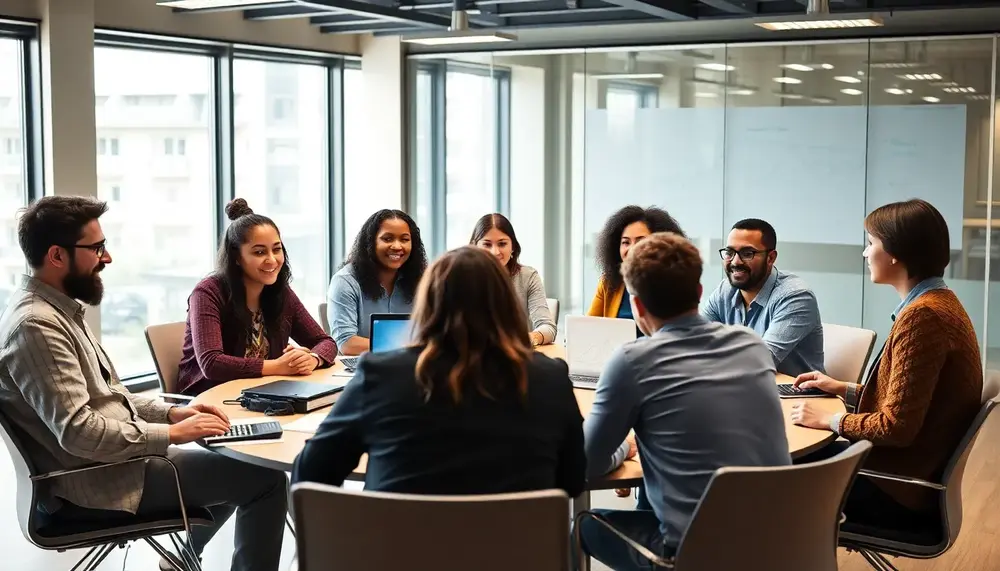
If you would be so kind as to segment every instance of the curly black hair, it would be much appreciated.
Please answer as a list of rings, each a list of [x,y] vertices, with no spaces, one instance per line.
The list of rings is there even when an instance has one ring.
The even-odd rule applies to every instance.
[[[626,227],[637,222],[644,222],[652,233],[661,232],[671,232],[685,236],[678,223],[667,211],[653,206],[645,208],[635,205],[628,205],[617,211],[608,218],[597,240],[596,263],[604,282],[612,289],[616,289],[624,283],[621,274],[622,259],[619,252],[620,248],[621,236]]]
[[[376,300],[382,297],[383,290],[378,277],[380,263],[376,256],[376,240],[382,223],[388,220],[401,220],[409,226],[411,237],[411,250],[410,255],[399,270],[400,277],[398,284],[407,301],[412,301],[418,284],[428,264],[426,252],[418,226],[410,216],[401,210],[383,209],[371,215],[366,221],[357,235],[351,251],[344,264],[351,264],[354,275],[358,282],[365,298]]]

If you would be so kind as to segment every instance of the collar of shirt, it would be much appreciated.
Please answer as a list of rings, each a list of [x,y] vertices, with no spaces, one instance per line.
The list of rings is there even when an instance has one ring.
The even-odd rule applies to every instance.
[[[932,290],[943,289],[949,289],[943,278],[937,277],[931,277],[920,282],[912,289],[891,314],[891,318],[894,322],[897,317],[905,308],[922,294]]]
[[[669,320],[662,325],[658,332],[670,331],[688,329],[708,323],[708,320],[698,312],[687,314]]]
[[[767,306],[770,297],[775,287],[778,277],[779,271],[776,267],[772,267],[772,269],[758,293],[749,305],[748,303],[746,310],[750,305],[755,304],[762,308]],[[735,287],[730,301],[733,307],[743,307],[742,292],[743,291]]]
[[[70,297],[38,279],[31,276],[24,275],[22,278],[22,289],[35,293],[71,318],[83,318],[85,310],[83,305]]]

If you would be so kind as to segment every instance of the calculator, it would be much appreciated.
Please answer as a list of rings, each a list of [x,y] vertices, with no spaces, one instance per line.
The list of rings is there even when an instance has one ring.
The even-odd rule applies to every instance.
[[[268,421],[270,422],[232,424],[229,430],[223,435],[204,438],[204,442],[209,445],[223,445],[235,442],[254,440],[258,440],[277,439],[282,435],[283,431],[280,423],[276,421]]]
[[[789,383],[777,384],[779,398],[833,398],[836,396],[815,388],[799,389]]]

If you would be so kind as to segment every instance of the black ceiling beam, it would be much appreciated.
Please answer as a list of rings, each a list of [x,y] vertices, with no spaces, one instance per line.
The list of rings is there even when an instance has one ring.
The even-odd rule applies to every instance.
[[[700,0],[701,3],[721,11],[734,14],[747,15],[756,15],[758,12],[758,0]]]
[[[576,14],[595,13],[625,10],[619,6],[611,5],[602,0],[575,0],[575,7],[567,7],[567,0],[537,0],[532,2],[519,2],[515,4],[478,5],[484,14],[505,18],[510,17],[539,16],[553,14],[561,14],[572,13]]]
[[[333,14],[314,16],[309,19],[310,23],[314,25],[342,24],[346,22],[359,22],[370,19],[371,17],[365,17],[355,14],[339,13],[337,14]]]
[[[318,14],[319,10],[312,8],[304,7],[293,2],[289,2],[282,6],[278,7],[270,7],[246,9],[243,16],[247,20],[271,20],[295,18],[300,18],[309,15]]]
[[[692,20],[697,18],[697,8],[693,2],[698,0],[608,0],[609,3],[631,11],[640,12],[660,19],[674,21]]]
[[[396,35],[426,33],[428,28],[403,25],[396,22],[381,22],[383,23],[340,27],[327,29],[321,28],[321,32],[327,34],[344,34],[373,33],[377,36],[382,35]]]
[[[411,26],[438,28],[447,28],[450,24],[450,19],[442,16],[415,11],[404,11],[372,3],[353,0],[295,0],[299,5],[314,8],[318,10],[334,11],[367,17],[376,15],[379,19],[405,23]]]
[[[320,30],[325,32],[326,31],[340,28],[351,27],[355,28],[362,27],[369,27],[373,25],[390,24],[397,27],[400,25],[392,22],[386,22],[383,20],[375,18],[358,18],[358,19],[327,23],[320,26]]]

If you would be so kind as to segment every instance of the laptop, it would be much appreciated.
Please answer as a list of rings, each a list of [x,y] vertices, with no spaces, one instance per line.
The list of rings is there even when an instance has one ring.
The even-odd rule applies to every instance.
[[[341,386],[307,381],[286,379],[272,382],[242,390],[242,396],[251,398],[268,400],[277,404],[284,403],[289,403],[296,414],[303,414],[330,405],[336,400],[336,395],[344,388]]]
[[[370,319],[370,352],[387,352],[404,347],[411,341],[411,333],[410,314],[402,314],[372,313]],[[341,362],[348,371],[354,370],[360,357],[341,357]]]
[[[569,369],[569,376],[575,387],[591,389],[596,389],[597,381],[606,362],[621,345],[636,339],[636,327],[634,321],[630,319],[609,318],[571,315],[566,317],[565,330],[567,365]]]

